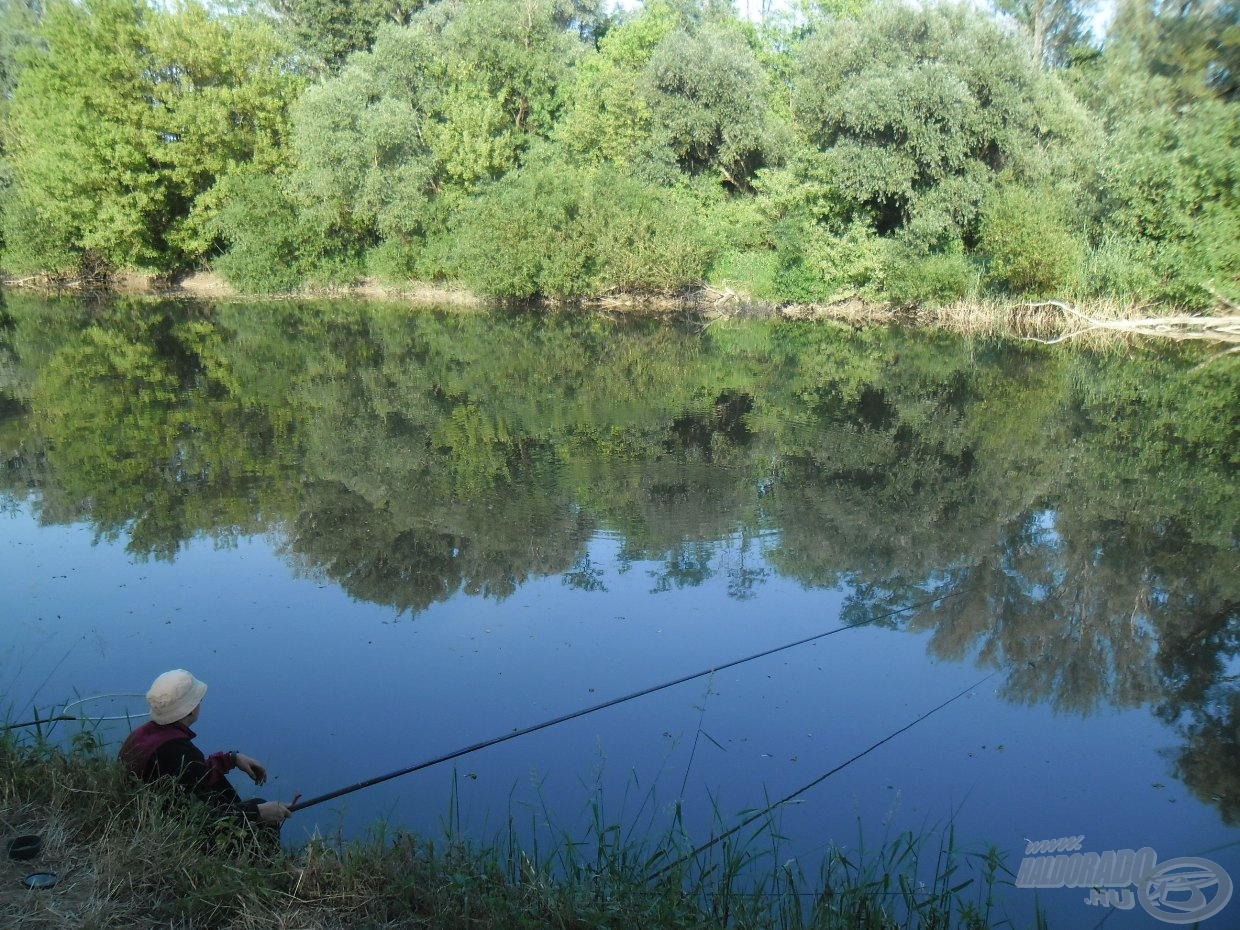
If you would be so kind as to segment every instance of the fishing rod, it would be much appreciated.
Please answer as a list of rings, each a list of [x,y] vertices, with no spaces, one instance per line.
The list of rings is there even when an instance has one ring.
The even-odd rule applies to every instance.
[[[132,712],[120,715],[90,716],[79,714],[67,714],[63,712],[69,708],[93,701],[119,697],[145,697],[137,693],[109,693],[86,697],[64,704],[61,709],[62,713],[41,718],[34,707],[35,720],[0,725],[0,731],[5,731],[32,726],[37,727],[49,723],[79,720],[97,722],[128,720],[148,716],[150,711]]]
[[[467,746],[398,770],[349,785],[345,787],[289,805],[289,811],[296,812],[387,781],[526,735],[700,678],[764,657],[821,639],[834,634],[873,623],[900,613],[923,607],[959,595],[964,591],[937,595],[919,603],[894,609],[866,620],[842,626],[697,672],[655,685],[498,736],[477,742]]]
[[[694,858],[701,853],[765,816],[780,806],[789,802],[870,753],[980,686],[999,672],[998,668],[973,684],[929,710],[901,728],[894,731],[842,763],[775,802],[751,815],[739,823],[650,874],[644,881],[652,882],[678,866]]]
[[[66,715],[65,714],[39,718],[37,715],[35,720],[0,725],[0,731],[6,731],[14,729],[33,726],[37,727],[49,723],[82,719],[90,719],[88,718],[81,718],[71,715]]]

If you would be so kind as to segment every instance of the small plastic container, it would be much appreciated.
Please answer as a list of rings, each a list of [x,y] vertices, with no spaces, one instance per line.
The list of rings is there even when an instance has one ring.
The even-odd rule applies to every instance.
[[[8,845],[8,854],[11,859],[22,861],[34,859],[40,855],[42,847],[42,842],[40,837],[36,835],[22,835],[11,840]]]

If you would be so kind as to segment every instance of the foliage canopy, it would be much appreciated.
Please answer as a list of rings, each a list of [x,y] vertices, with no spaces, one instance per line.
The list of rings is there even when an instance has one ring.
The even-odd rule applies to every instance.
[[[279,291],[316,281],[345,282],[366,276],[465,282],[500,297],[589,296],[620,288],[667,291],[711,281],[771,299],[824,300],[852,296],[903,303],[945,302],[971,295],[1094,296],[1198,307],[1237,293],[1236,4],[1167,6],[1155,0],[1123,0],[1108,35],[1090,40],[1081,29],[1084,6],[1071,0],[1002,0],[994,16],[946,0],[916,7],[891,0],[802,4],[794,14],[755,24],[708,0],[652,0],[634,11],[603,16],[594,0],[285,1],[275,19],[188,3],[168,10],[141,0],[5,0],[0,80],[13,94],[5,101],[0,193],[6,269],[67,275],[135,267],[171,274],[211,264],[244,290]]]

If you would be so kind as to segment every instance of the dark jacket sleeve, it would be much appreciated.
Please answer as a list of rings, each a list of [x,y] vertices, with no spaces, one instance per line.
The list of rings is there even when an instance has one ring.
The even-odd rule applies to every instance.
[[[151,777],[171,775],[179,786],[204,802],[217,812],[230,815],[239,815],[253,821],[258,821],[258,800],[242,801],[229,781],[216,773],[207,762],[201,751],[188,739],[175,739],[165,743],[156,750],[151,765]]]

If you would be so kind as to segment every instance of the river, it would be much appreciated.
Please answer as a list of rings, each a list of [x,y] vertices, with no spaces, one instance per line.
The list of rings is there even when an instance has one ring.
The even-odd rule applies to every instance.
[[[616,319],[598,314],[447,311],[340,302],[219,303],[47,299],[6,294],[0,317],[0,712],[15,720],[93,695],[141,693],[158,672],[180,665],[208,682],[198,743],[250,752],[273,772],[266,797],[311,796],[610,699],[831,630],[831,635],[668,688],[296,814],[285,835],[363,834],[375,821],[485,842],[512,829],[527,843],[587,837],[595,815],[635,837],[659,834],[678,816],[693,841],[807,785],[752,849],[767,869],[793,859],[812,876],[831,846],[875,848],[906,829],[936,838],[949,824],[963,849],[997,848],[1016,872],[1029,841],[1082,835],[1086,851],[1152,848],[1160,859],[1201,856],[1240,881],[1240,642],[1239,365],[1194,352],[1144,346],[1101,350],[813,323]],[[1089,927],[1108,915],[1081,890],[1000,887],[994,915],[1027,924],[1037,900],[1057,927]],[[110,697],[80,705],[95,716],[142,709],[142,698]],[[1109,919],[1110,927],[1164,927],[1139,906]],[[97,734],[115,743],[127,725],[108,721]]]

